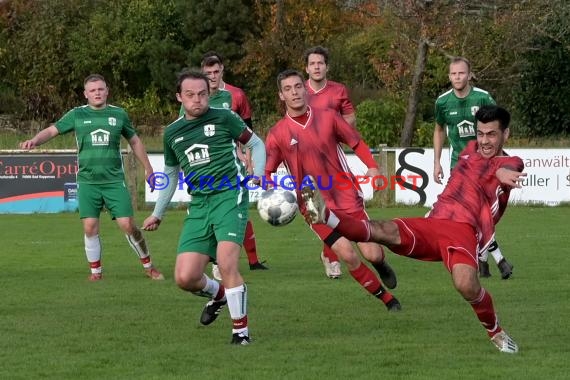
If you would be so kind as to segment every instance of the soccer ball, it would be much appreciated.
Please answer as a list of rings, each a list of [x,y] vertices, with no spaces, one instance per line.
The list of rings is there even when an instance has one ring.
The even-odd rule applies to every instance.
[[[295,194],[291,191],[280,189],[272,189],[263,192],[260,197],[257,204],[258,211],[262,219],[274,226],[283,226],[289,224],[295,218],[298,207]]]

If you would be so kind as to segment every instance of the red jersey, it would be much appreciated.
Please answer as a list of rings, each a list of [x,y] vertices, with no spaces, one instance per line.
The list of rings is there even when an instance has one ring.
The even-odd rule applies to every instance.
[[[496,176],[496,172],[500,167],[518,171],[523,171],[524,165],[520,157],[498,156],[488,159],[477,153],[477,142],[473,140],[469,142],[465,149],[460,155],[457,163],[443,192],[439,196],[428,218],[445,219],[471,224],[476,230],[480,251],[484,251],[494,238],[495,226],[506,209],[511,187],[501,184]]]
[[[328,80],[323,88],[317,91],[311,88],[309,79],[306,83],[307,92],[309,93],[309,104],[315,108],[332,108],[342,115],[346,115],[355,113],[354,108],[349,98],[347,89],[343,84]]]
[[[232,100],[231,105],[231,109],[235,112],[244,120],[251,119],[252,115],[251,107],[244,91],[241,89],[227,83],[224,83],[224,89],[231,93]]]
[[[345,121],[337,112],[330,109],[317,109],[309,107],[309,117],[304,125],[300,124],[287,115],[270,129],[265,142],[267,155],[265,172],[267,177],[276,171],[280,163],[284,163],[295,182],[295,189],[300,200],[299,190],[304,178],[308,175],[312,175],[315,179],[328,208],[332,210],[342,210],[346,212],[352,212],[363,209],[362,193],[356,180],[350,171],[341,143],[347,144],[353,149],[361,140],[360,134]]]

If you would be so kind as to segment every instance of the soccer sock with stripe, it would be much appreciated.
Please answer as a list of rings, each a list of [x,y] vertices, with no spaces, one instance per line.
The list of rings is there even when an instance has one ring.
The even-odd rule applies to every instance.
[[[84,234],[85,253],[91,269],[91,273],[102,273],[101,260],[101,255],[102,251],[99,236],[97,233],[96,235],[89,237]]]
[[[351,276],[365,289],[371,294],[382,301],[385,305],[393,299],[392,294],[385,289],[381,283],[378,277],[362,262],[358,268],[350,272]]]
[[[494,309],[491,295],[482,287],[481,290],[477,298],[473,300],[468,301],[476,314],[483,327],[487,330],[487,334],[491,337],[498,333],[502,331],[500,326]]]
[[[125,235],[128,242],[131,247],[135,252],[139,258],[145,269],[149,269],[152,268],[152,263],[150,255],[146,242],[142,233],[140,229],[136,228],[132,235]]]
[[[225,289],[225,294],[230,315],[233,324],[232,333],[240,333],[248,336],[247,305],[247,288],[245,284],[243,284],[236,287]]]

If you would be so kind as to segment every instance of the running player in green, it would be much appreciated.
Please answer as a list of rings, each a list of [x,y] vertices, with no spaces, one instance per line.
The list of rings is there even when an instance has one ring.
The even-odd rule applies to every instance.
[[[487,91],[474,87],[469,83],[473,76],[470,63],[465,57],[454,57],[449,66],[449,79],[452,85],[451,89],[439,96],[435,103],[435,114],[436,122],[433,139],[434,143],[434,167],[433,178],[436,183],[441,184],[444,176],[440,161],[444,142],[447,133],[451,150],[451,162],[450,169],[452,170],[457,162],[459,154],[471,140],[476,140],[476,121],[475,114],[482,105],[494,105],[495,101]],[[497,264],[503,279],[508,279],[512,274],[513,266],[504,258],[496,241],[493,241],[488,250],[479,256],[479,273],[481,277],[490,277],[489,266],[487,262],[488,253],[491,253]]]
[[[239,270],[238,262],[248,216],[248,191],[244,165],[237,155],[237,142],[242,143],[252,150],[256,176],[261,179],[265,165],[265,145],[235,112],[226,109],[210,108],[209,103],[209,80],[203,73],[189,71],[181,74],[177,82],[177,98],[184,107],[185,115],[166,127],[164,134],[164,172],[168,177],[168,185],[159,195],[153,213],[144,222],[144,229],[151,231],[157,229],[177,186],[179,169],[183,170],[188,191],[192,198],[179,240],[175,271],[175,281],[180,288],[199,296],[210,298],[203,310],[200,322],[207,326],[216,319],[222,307],[227,304],[233,325],[231,344],[245,345],[250,343],[247,316],[247,289]],[[205,275],[205,269],[211,258],[217,260],[223,279],[221,284]]]
[[[79,214],[83,224],[85,251],[91,270],[90,281],[102,280],[101,254],[102,250],[99,235],[99,219],[101,210],[105,207],[110,213],[126,236],[131,247],[139,257],[147,276],[154,280],[164,280],[163,275],[153,266],[147,245],[140,229],[135,226],[131,198],[126,186],[120,149],[121,136],[127,139],[136,157],[144,167],[146,177],[150,176],[153,171],[143,144],[137,135],[125,110],[106,103],[109,92],[105,79],[100,74],[91,74],[84,80],[84,95],[87,100],[87,105],[75,108],[66,113],[60,120],[41,131],[33,138],[21,143],[20,148],[28,150],[37,147],[60,134],[75,132],[78,149],[78,160],[79,170],[77,174]]]

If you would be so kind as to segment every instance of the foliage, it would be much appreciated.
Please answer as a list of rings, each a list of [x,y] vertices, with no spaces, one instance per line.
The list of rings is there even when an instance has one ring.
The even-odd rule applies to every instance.
[[[369,146],[373,148],[383,144],[390,146],[398,146],[399,137],[405,112],[405,106],[403,102],[392,99],[386,96],[385,98],[372,100],[366,100],[360,103],[357,107],[357,121],[358,128],[363,138]]]

